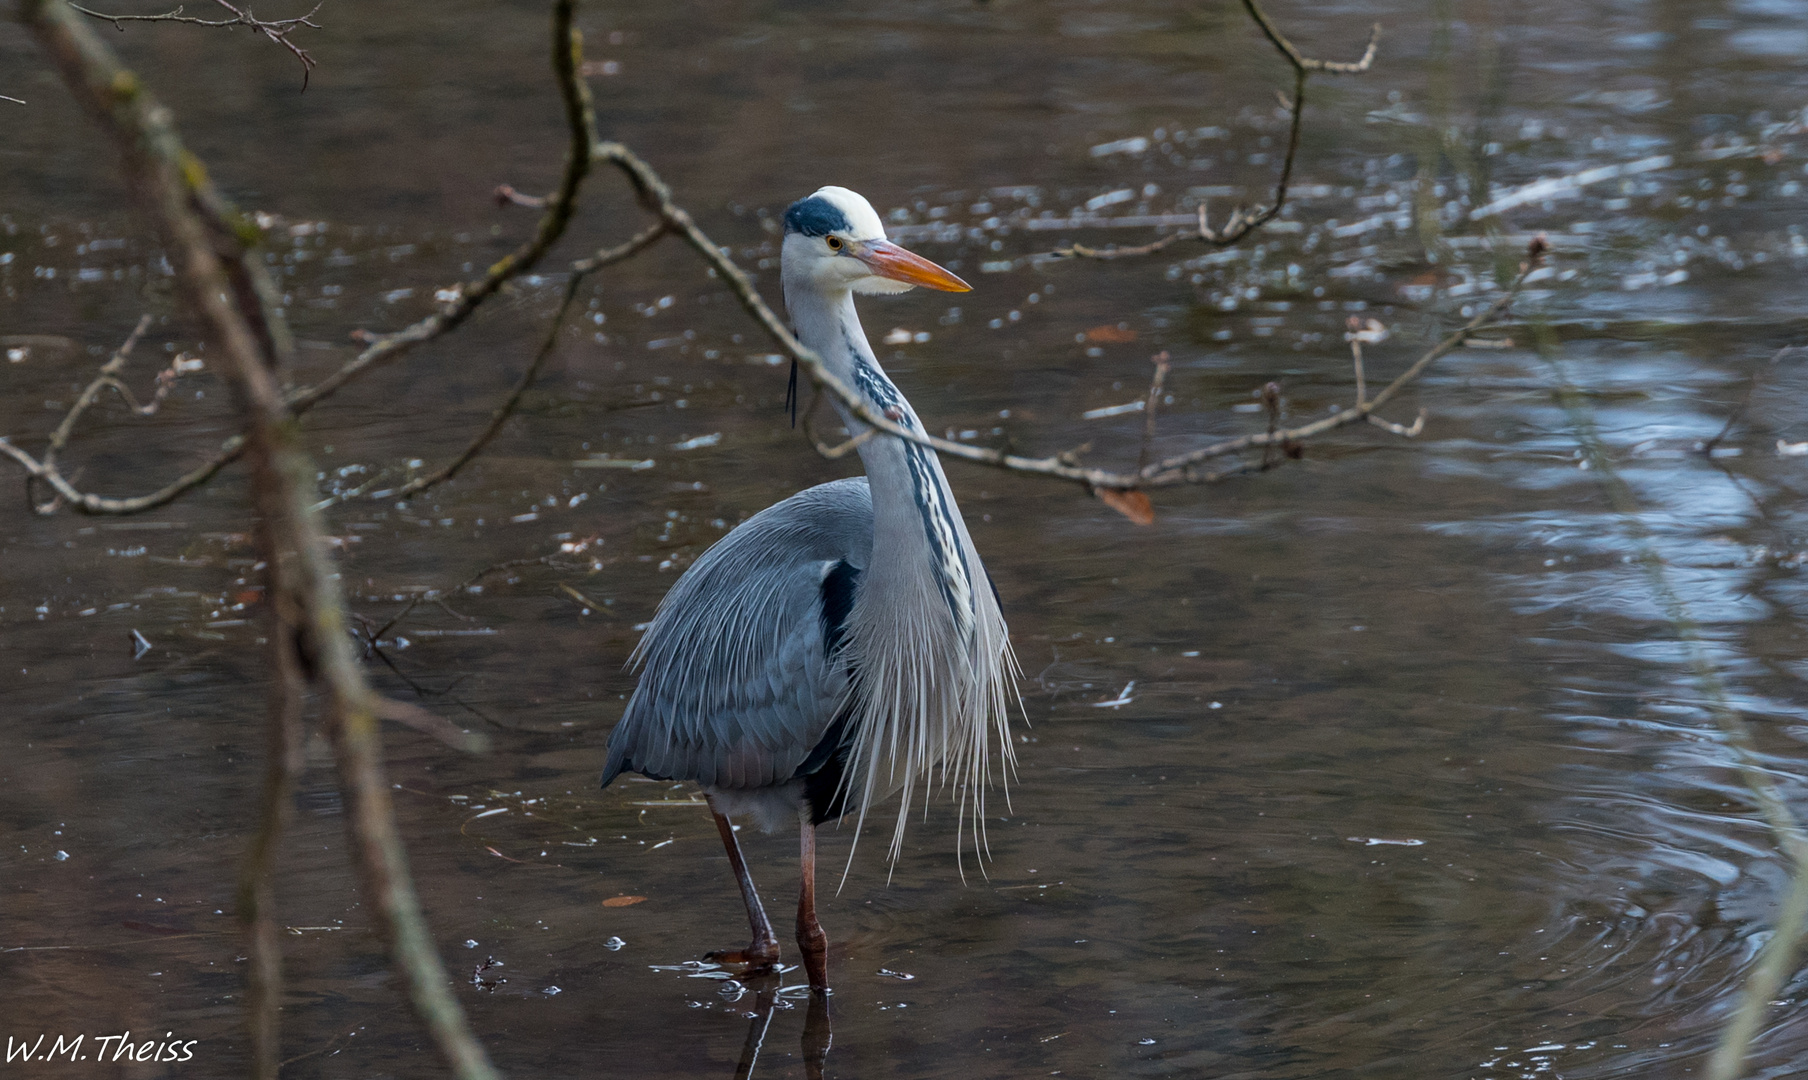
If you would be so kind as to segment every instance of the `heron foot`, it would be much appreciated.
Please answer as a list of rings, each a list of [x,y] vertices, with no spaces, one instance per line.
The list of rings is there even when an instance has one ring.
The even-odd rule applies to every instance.
[[[705,954],[704,960],[725,966],[742,966],[742,970],[736,974],[736,979],[769,974],[778,968],[780,956],[776,942],[756,942],[743,949],[713,951]]]

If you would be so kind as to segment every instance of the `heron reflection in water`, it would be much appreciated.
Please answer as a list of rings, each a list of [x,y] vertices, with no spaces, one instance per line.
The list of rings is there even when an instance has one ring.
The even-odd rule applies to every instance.
[[[900,795],[889,853],[898,858],[907,816],[938,770],[956,794],[964,830],[983,843],[983,803],[995,753],[1004,768],[1012,758],[1007,715],[1016,669],[999,603],[933,450],[879,433],[857,445],[867,475],[811,487],[751,517],[705,553],[673,584],[636,651],[641,679],[609,741],[603,786],[625,771],[702,785],[740,888],[754,938],[746,948],[709,954],[750,979],[778,967],[780,949],[739,847],[729,817],[746,814],[769,832],[793,819],[800,829],[802,879],[796,937],[814,998],[827,993],[827,938],[815,913],[815,829],[852,813],[860,824],[877,801]],[[785,303],[797,337],[876,412],[918,433],[924,426],[880,366],[857,317],[853,293],[900,293],[916,285],[956,293],[970,290],[956,275],[886,240],[880,217],[863,197],[842,187],[825,187],[787,208],[781,262]],[[835,399],[849,434],[859,439],[871,430]]]

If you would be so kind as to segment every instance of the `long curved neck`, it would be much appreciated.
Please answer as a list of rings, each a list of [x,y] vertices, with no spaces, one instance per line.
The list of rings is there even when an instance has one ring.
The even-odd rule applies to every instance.
[[[963,636],[971,630],[973,615],[973,577],[968,556],[971,545],[937,456],[929,448],[894,437],[866,439],[857,449],[869,477],[875,515],[875,526],[870,587],[888,592],[921,583],[920,569],[927,569]],[[825,292],[808,289],[787,289],[787,305],[798,339],[821,355],[830,371],[855,389],[873,409],[914,430],[925,430],[908,401],[882,370],[861,327],[850,291]],[[832,402],[852,435],[868,430],[838,398]]]
[[[895,862],[919,783],[925,797],[933,768],[960,790],[961,817],[978,850],[984,846],[985,793],[994,752],[1006,767],[1014,759],[1007,714],[1015,666],[1003,617],[935,453],[924,445],[882,434],[864,441],[858,450],[867,471],[874,513],[873,543],[849,617],[848,658],[857,672],[852,770],[862,823],[873,802],[896,790],[901,796],[890,849]],[[786,302],[798,337],[875,410],[918,432],[922,422],[875,359],[847,290],[824,291],[786,277]],[[852,434],[869,430],[836,401],[836,407]]]

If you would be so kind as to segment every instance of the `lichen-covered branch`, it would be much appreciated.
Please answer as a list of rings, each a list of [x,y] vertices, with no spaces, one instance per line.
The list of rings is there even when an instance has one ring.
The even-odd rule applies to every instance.
[[[414,1004],[439,1049],[462,1079],[490,1080],[498,1075],[468,1026],[428,932],[415,894],[384,777],[376,703],[351,647],[337,581],[307,495],[314,476],[277,378],[287,347],[286,333],[268,301],[273,293],[260,260],[246,257],[259,235],[215,190],[201,163],[182,145],[169,114],[61,0],[21,0],[22,15],[73,91],[114,140],[130,186],[162,232],[176,270],[177,289],[223,360],[222,374],[232,387],[242,417],[259,555],[265,565],[267,601],[278,622],[271,636],[293,648],[296,667],[320,687],[347,807],[347,825],[365,887]],[[560,41],[570,41],[570,3],[561,3],[554,24]]]

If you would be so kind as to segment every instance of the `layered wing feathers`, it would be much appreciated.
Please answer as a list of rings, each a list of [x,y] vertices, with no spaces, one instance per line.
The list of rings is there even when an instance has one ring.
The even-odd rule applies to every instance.
[[[770,507],[733,530],[690,567],[668,593],[634,655],[642,670],[639,684],[611,737],[603,784],[624,771],[724,788],[762,788],[790,781],[826,733],[848,693],[847,665],[839,645],[851,599],[846,593],[870,556],[873,514],[867,480],[856,477],[814,487]]]

